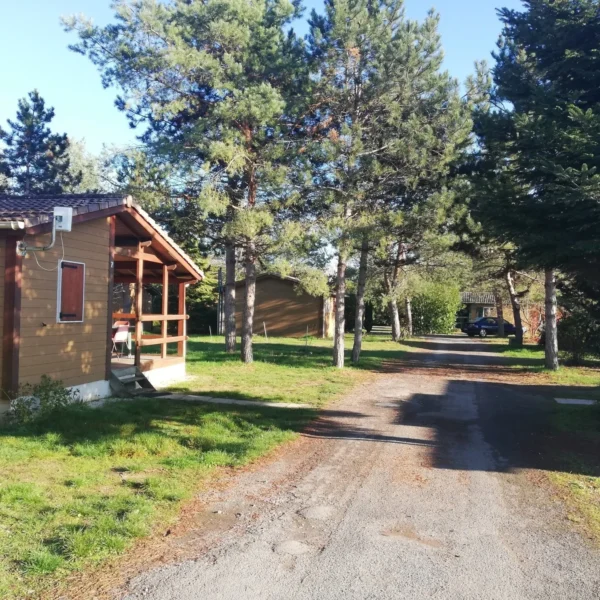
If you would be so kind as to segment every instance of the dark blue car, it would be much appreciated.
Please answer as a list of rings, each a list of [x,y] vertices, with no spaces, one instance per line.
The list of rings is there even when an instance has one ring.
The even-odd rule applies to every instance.
[[[474,322],[467,325],[462,331],[470,337],[478,336],[483,338],[489,335],[498,335],[498,320],[493,317],[481,317]],[[516,331],[515,326],[504,320],[504,335],[515,335]]]

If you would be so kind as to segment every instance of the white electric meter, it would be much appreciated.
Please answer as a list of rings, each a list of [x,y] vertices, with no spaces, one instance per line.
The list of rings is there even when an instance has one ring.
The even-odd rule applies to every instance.
[[[58,231],[70,232],[72,228],[72,223],[73,207],[54,207],[54,214],[55,230]]]

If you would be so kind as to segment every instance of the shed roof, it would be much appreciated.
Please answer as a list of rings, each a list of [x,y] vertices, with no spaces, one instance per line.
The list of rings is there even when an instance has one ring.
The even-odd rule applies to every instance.
[[[269,279],[272,279],[288,283],[295,286],[299,286],[305,293],[312,296],[313,294],[309,293],[303,288],[301,280],[295,277],[289,276],[283,276],[278,274],[272,273],[262,273],[256,277],[256,281],[258,282]],[[245,279],[241,279],[236,281],[236,287],[240,287],[245,285]],[[331,298],[335,295],[331,294]]]
[[[465,304],[472,304],[495,305],[496,303],[496,299],[494,293],[490,292],[461,292],[461,301]]]
[[[126,212],[135,213],[145,224],[144,226],[156,233],[163,243],[171,249],[172,253],[178,257],[189,271],[192,276],[199,280],[204,278],[203,272],[185,252],[142,207],[135,203],[131,196],[124,197],[112,194],[64,194],[58,195],[23,196],[0,195],[0,222],[19,222],[19,226],[34,233],[42,233],[52,222],[54,208],[58,206],[73,208],[74,223],[119,213]]]
[[[264,273],[256,276],[256,281],[261,281],[267,279],[274,279],[295,284],[300,284],[300,280],[297,278],[289,276],[282,276],[277,274],[271,273]],[[245,279],[241,279],[236,281],[236,287],[241,287],[239,286],[245,285]]]

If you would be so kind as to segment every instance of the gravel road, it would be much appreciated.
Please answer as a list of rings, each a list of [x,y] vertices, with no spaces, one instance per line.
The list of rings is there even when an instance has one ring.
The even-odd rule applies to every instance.
[[[498,356],[485,352],[485,345],[465,338],[424,340],[407,362],[421,367],[382,374],[330,409],[304,436],[258,468],[240,474],[228,488],[215,494],[191,536],[202,540],[202,550],[193,559],[157,568],[134,578],[120,597],[124,600],[265,600],[382,599],[507,600],[600,599],[600,551],[566,520],[566,509],[544,486],[532,483],[539,458],[528,442],[528,425],[552,406],[549,398],[477,377],[488,365],[503,367]],[[461,377],[454,376],[454,369],[427,368],[447,365],[463,365]]]

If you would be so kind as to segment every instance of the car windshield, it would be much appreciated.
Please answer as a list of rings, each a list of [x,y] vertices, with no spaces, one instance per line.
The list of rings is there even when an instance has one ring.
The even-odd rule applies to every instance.
[[[477,319],[474,323],[479,324],[497,324],[497,322],[495,318],[487,317],[481,317]],[[508,327],[513,327],[512,323],[509,322],[505,320],[504,325]]]

